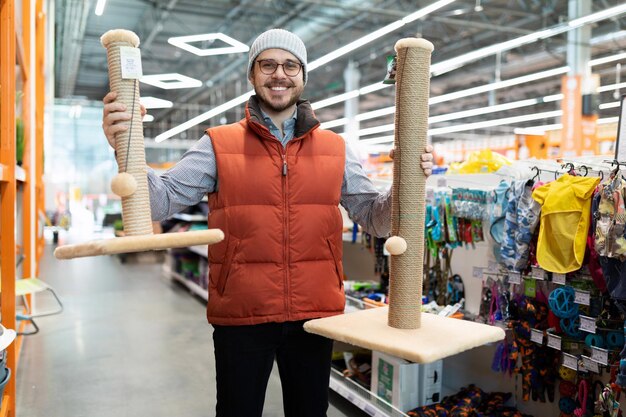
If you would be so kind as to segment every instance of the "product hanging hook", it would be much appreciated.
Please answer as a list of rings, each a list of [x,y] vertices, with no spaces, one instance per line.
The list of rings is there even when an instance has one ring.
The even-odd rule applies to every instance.
[[[538,179],[540,180],[540,169],[536,166],[534,166],[530,169],[535,172],[535,174],[531,179],[533,182]]]

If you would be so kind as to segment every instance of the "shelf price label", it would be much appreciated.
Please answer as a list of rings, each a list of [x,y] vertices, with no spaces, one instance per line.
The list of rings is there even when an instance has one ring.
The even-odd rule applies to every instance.
[[[547,346],[560,351],[562,348],[562,338],[559,336],[549,333],[548,332],[548,337]]]
[[[581,356],[582,360],[583,366],[586,370],[590,372],[599,373],[599,366],[597,362],[586,356]]]
[[[544,337],[543,331],[535,329],[531,329],[531,341],[537,343],[541,345],[543,345],[543,335]]]
[[[498,272],[498,263],[490,260],[488,262],[488,267],[487,269],[489,272],[496,273]]]
[[[552,282],[556,284],[565,285],[566,283],[566,276],[565,274],[557,273],[553,273],[552,276]]]
[[[586,332],[595,334],[596,332],[596,318],[582,315],[580,315],[580,330],[582,330]]]
[[[509,283],[511,284],[520,285],[522,281],[521,274],[522,273],[516,272],[509,272],[508,275]]]
[[[478,267],[474,266],[472,270],[472,275],[474,278],[481,279],[483,278],[484,270],[486,268],[480,267]]]
[[[578,360],[576,356],[565,353],[562,353],[563,361],[563,366],[572,369],[576,371],[578,370]]]
[[[532,269],[531,274],[532,278],[539,280],[545,280],[546,275],[545,271],[541,268],[539,267],[532,267]]]
[[[608,359],[609,355],[608,350],[599,348],[597,347],[592,347],[591,358],[592,359],[597,362],[603,365],[608,365]]]
[[[582,305],[589,306],[590,304],[590,291],[578,290],[579,289],[575,290],[575,303]]]

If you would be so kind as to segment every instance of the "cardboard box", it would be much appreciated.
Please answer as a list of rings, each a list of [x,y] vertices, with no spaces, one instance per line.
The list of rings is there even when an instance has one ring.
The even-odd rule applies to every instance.
[[[417,407],[439,402],[441,398],[442,360],[429,364],[417,364],[373,350],[372,359],[372,382],[371,391],[395,407],[404,412],[411,410]]]

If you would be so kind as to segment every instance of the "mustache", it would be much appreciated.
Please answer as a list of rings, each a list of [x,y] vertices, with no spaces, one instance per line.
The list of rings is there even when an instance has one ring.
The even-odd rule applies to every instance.
[[[291,82],[285,81],[279,81],[275,82],[268,82],[263,85],[268,88],[275,87],[292,87],[295,85]]]

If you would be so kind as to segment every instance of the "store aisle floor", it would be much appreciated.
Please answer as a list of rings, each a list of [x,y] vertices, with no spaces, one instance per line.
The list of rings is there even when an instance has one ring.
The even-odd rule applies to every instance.
[[[116,257],[105,256],[58,262],[52,255],[52,247],[47,245],[41,266],[41,277],[55,288],[65,304],[65,311],[60,315],[37,319],[41,331],[37,335],[25,337],[19,365],[17,384],[17,417],[173,417],[206,417],[215,415],[215,371],[212,341],[212,328],[206,322],[203,302],[190,296],[187,291],[163,276],[160,264],[121,264]],[[269,383],[264,416],[274,417],[283,416],[280,381],[275,367]],[[328,417],[366,415],[331,391],[331,404]],[[38,308],[45,308],[47,303],[39,303]]]

